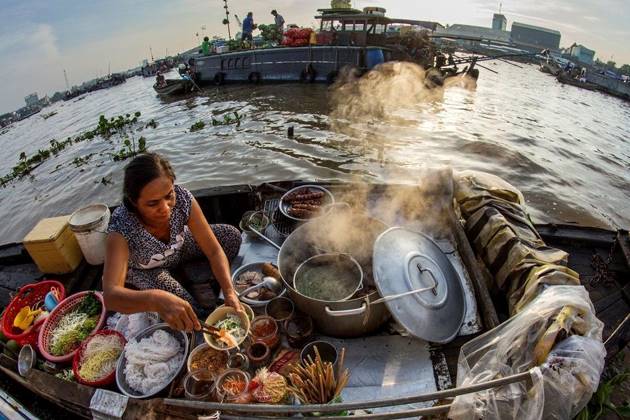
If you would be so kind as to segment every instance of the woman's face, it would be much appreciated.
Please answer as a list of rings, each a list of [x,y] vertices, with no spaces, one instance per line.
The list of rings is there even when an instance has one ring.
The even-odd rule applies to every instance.
[[[168,224],[172,209],[175,205],[175,194],[173,181],[168,176],[162,176],[153,180],[144,186],[136,203],[134,203],[143,220],[148,224],[155,225]]]

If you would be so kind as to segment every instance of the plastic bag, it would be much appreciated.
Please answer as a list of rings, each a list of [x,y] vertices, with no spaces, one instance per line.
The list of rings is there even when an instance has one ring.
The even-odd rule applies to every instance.
[[[602,342],[594,339],[580,336],[571,336],[556,345],[549,355],[546,362],[541,368],[544,379],[544,394],[546,403],[543,412],[543,419],[566,419],[575,417],[588,402],[598,386],[599,380],[605,364],[605,349]],[[571,398],[567,398],[568,393]]]
[[[552,286],[547,288],[519,313],[497,327],[474,339],[462,346],[458,363],[457,386],[462,387],[528,371],[532,372],[532,383],[524,381],[471,394],[456,396],[449,414],[449,418],[458,419],[516,419],[571,418],[584,406],[598,383],[605,352],[601,342],[603,323],[596,318],[594,309],[587,292],[582,286]],[[550,353],[547,363],[536,369],[534,351],[538,345],[541,350],[541,339],[556,339],[558,327],[568,337],[578,332],[582,337],[569,338],[556,345],[556,349]],[[588,361],[594,369],[588,370],[583,365]],[[559,363],[563,357],[567,361]]]

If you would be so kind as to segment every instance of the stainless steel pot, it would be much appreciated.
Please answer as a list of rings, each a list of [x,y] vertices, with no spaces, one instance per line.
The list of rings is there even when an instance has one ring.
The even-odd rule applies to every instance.
[[[278,257],[278,267],[289,295],[299,309],[312,317],[317,328],[321,333],[336,337],[354,337],[364,335],[374,331],[390,318],[390,314],[384,303],[368,304],[380,297],[374,285],[372,274],[372,253],[375,240],[388,227],[381,222],[368,216],[343,209],[339,209],[299,227],[290,234],[282,245]],[[302,295],[294,289],[292,282],[298,266],[309,258],[323,252],[333,252],[350,254],[359,262],[364,274],[363,288],[367,293],[363,296],[343,301],[329,302],[315,299]]]

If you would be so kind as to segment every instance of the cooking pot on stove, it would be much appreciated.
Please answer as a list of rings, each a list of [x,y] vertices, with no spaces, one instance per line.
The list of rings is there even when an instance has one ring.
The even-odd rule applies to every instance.
[[[385,303],[369,304],[380,298],[372,276],[372,258],[373,248],[376,238],[388,228],[385,224],[364,214],[345,209],[336,209],[326,215],[301,225],[290,234],[281,246],[278,257],[278,267],[289,296],[300,310],[312,317],[318,331],[324,334],[336,337],[355,337],[368,334],[378,329],[391,317]],[[305,261],[312,257],[324,253],[337,253],[350,254],[359,264],[363,272],[363,288],[356,294],[347,300],[327,301],[316,299],[303,295],[294,288],[293,281],[297,269]]]

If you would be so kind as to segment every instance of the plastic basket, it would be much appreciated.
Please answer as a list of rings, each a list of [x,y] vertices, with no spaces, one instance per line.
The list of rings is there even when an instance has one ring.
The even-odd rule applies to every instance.
[[[7,338],[15,340],[21,346],[28,344],[35,346],[37,345],[38,337],[39,332],[45,319],[40,320],[34,323],[29,329],[22,331],[12,326],[16,316],[24,306],[32,306],[44,301],[45,296],[54,287],[58,288],[60,295],[60,301],[65,298],[65,288],[60,282],[53,280],[44,280],[37,283],[29,284],[24,286],[18,290],[17,294],[11,301],[7,307],[2,318],[2,332]]]
[[[103,298],[101,292],[88,291],[84,291],[72,295],[60,302],[50,314],[44,322],[40,330],[38,340],[38,347],[42,355],[48,360],[55,363],[64,362],[69,362],[74,356],[79,347],[65,355],[59,356],[52,355],[50,352],[50,342],[51,334],[57,326],[62,317],[76,308],[89,293],[94,293],[101,303],[101,314],[96,326],[90,335],[101,328],[105,321],[106,310]]]
[[[84,340],[79,348],[74,355],[72,369],[75,377],[79,383],[94,387],[100,387],[109,385],[115,381],[116,373],[116,364],[114,364],[113,370],[107,375],[100,379],[95,381],[90,381],[81,377],[79,373],[83,360],[83,354],[88,344],[94,337],[101,336],[112,335],[117,337],[122,346],[121,351],[121,357],[126,341],[123,335],[117,331],[113,330],[101,330],[90,336]]]

